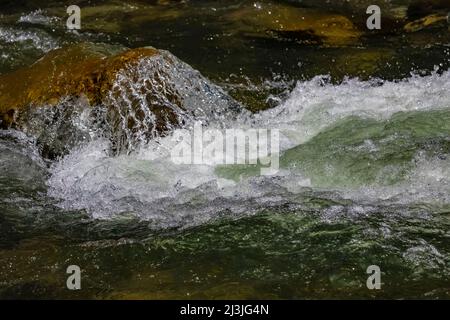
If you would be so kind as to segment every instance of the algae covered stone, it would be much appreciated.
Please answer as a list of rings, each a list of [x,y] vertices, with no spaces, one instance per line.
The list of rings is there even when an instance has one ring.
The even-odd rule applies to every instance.
[[[342,15],[315,9],[294,7],[286,4],[268,2],[266,3],[256,3],[252,6],[248,5],[237,9],[228,15],[229,20],[241,25],[237,28],[246,32],[251,35],[260,36],[269,36],[287,40],[292,39],[305,44],[320,44],[328,46],[339,46],[352,44],[360,38],[361,33],[353,24],[351,20]]]

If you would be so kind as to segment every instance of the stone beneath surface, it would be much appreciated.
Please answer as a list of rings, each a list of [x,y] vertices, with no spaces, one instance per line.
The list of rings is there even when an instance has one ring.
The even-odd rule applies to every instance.
[[[404,30],[407,32],[415,32],[419,31],[428,27],[441,26],[439,25],[446,26],[447,24],[447,15],[437,14],[432,14],[417,20],[408,23],[404,26]]]

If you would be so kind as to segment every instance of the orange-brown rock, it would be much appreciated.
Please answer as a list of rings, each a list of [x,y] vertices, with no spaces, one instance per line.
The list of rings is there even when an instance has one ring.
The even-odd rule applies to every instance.
[[[108,45],[83,43],[52,51],[30,66],[5,75],[0,75],[0,127],[18,129],[36,138],[43,154],[51,158],[64,154],[77,144],[99,137],[110,139],[112,152],[130,152],[138,145],[158,136],[165,134],[174,128],[189,124],[194,120],[208,121],[220,118],[228,118],[238,114],[241,110],[240,106],[221,89],[208,81],[197,71],[168,52],[148,47],[127,50]]]
[[[71,47],[54,50],[28,68],[24,68],[15,72],[0,76],[0,116],[3,128],[13,126],[19,110],[29,106],[55,105],[65,96],[86,96],[91,106],[100,103],[106,93],[110,90],[118,72],[126,67],[137,63],[141,58],[156,55],[158,51],[152,48],[141,48],[130,50],[111,56],[92,50],[87,50],[88,43]]]

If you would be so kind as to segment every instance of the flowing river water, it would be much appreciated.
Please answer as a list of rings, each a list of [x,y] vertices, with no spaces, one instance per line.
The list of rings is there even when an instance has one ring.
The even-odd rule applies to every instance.
[[[51,1],[45,4],[24,0],[10,5],[0,5],[0,74],[28,66],[53,49],[82,41],[129,47],[151,46],[167,50],[200,72],[250,110],[238,118],[218,117],[209,127],[278,129],[280,133],[280,169],[275,176],[260,176],[258,167],[247,165],[221,166],[176,164],[170,161],[171,134],[140,145],[134,152],[112,156],[108,151],[109,140],[99,137],[73,147],[65,156],[52,161],[42,156],[34,137],[12,129],[0,131],[0,298],[84,298],[107,299],[227,298],[284,299],[348,298],[450,298],[450,110],[449,33],[447,27],[415,33],[363,37],[355,43],[341,45],[309,44],[263,32],[236,13],[251,8],[285,11],[278,2],[224,1],[122,2],[100,1],[77,1],[86,8],[81,32],[70,32],[65,29],[65,1]],[[78,265],[82,270],[82,291],[66,290],[67,265]],[[377,264],[382,270],[382,290],[368,290],[366,268]],[[296,1],[278,1],[300,11]],[[394,1],[402,10],[410,1]],[[336,7],[339,13],[358,9]],[[316,6],[326,7],[325,0]]]

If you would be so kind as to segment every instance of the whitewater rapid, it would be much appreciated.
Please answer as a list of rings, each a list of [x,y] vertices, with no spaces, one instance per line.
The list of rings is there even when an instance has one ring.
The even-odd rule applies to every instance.
[[[444,156],[429,158],[418,150],[414,157],[415,163],[406,178],[391,185],[374,184],[364,185],[353,188],[326,188],[314,185],[308,175],[289,168],[281,168],[276,177],[254,176],[237,181],[217,174],[216,166],[200,165],[175,165],[170,158],[170,151],[174,146],[174,141],[170,134],[143,145],[134,153],[112,157],[108,154],[109,140],[95,139],[88,144],[75,149],[62,159],[51,166],[51,175],[48,181],[48,194],[58,200],[60,206],[65,209],[84,209],[96,218],[107,218],[132,216],[153,221],[157,227],[164,227],[197,225],[218,217],[248,215],[259,211],[282,206],[298,209],[302,207],[302,194],[311,193],[330,199],[349,199],[355,202],[356,210],[365,213],[380,205],[401,205],[424,202],[435,205],[448,205],[450,201],[450,159]],[[343,119],[355,117],[365,120],[387,121],[400,112],[431,112],[437,110],[450,111],[450,72],[422,77],[415,75],[405,80],[393,82],[377,80],[366,82],[355,79],[348,79],[338,85],[331,84],[327,77],[317,77],[309,81],[298,83],[287,99],[275,108],[235,120],[224,120],[223,128],[260,128],[279,129],[281,137],[280,146],[282,151],[304,144]],[[377,154],[377,147],[369,138],[358,149]]]

